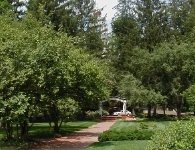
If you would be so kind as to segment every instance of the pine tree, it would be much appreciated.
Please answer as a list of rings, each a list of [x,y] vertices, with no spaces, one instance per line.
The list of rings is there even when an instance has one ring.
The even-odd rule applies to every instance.
[[[105,31],[105,17],[102,17],[101,13],[102,9],[96,9],[95,7],[96,5],[94,0],[30,0],[29,6],[29,10],[36,16],[38,20],[42,20],[45,25],[45,20],[43,19],[47,18],[47,19],[46,23],[52,23],[56,31],[60,31],[59,30],[63,31],[70,36],[76,37],[74,36],[76,36],[80,37],[81,41],[81,46],[88,50],[89,51],[96,54],[101,55],[102,52],[104,48],[104,43],[102,35]]]
[[[83,37],[83,43],[85,48],[91,52],[96,55],[101,56],[105,47],[105,38],[104,34],[106,33],[105,17],[102,17],[102,9],[96,9],[96,4],[94,0],[74,0],[73,4],[73,8],[74,12],[75,13],[77,18],[78,24],[77,29],[78,27],[78,35],[81,37]]]

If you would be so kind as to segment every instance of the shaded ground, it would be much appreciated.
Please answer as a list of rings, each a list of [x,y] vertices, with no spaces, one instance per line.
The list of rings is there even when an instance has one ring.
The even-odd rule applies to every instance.
[[[49,140],[42,141],[42,145],[31,149],[32,150],[81,150],[86,149],[89,145],[93,143],[98,142],[98,135],[103,132],[109,129],[115,122],[116,121],[110,121],[108,122],[102,122],[92,126],[86,129],[83,129],[74,133],[71,135],[53,139]]]
[[[139,140],[141,141],[111,141],[99,143],[92,144],[89,148],[86,149],[89,150],[145,150],[149,141]]]

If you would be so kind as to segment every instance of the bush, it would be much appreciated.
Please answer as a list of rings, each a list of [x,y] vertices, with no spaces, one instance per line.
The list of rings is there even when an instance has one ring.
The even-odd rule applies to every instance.
[[[87,119],[92,120],[100,119],[101,117],[99,110],[95,111],[87,111],[86,113],[86,117]],[[105,110],[103,110],[102,113],[103,116],[106,116],[110,114]]]
[[[100,142],[109,141],[115,141],[132,140],[150,140],[152,136],[154,133],[155,132],[151,130],[147,130],[131,129],[125,129],[121,130],[112,130],[106,131],[99,135],[98,139]]]
[[[162,131],[158,131],[152,138],[152,140],[149,145],[147,149],[150,150],[194,150],[195,148],[195,123],[194,121],[190,121],[186,122],[182,121],[181,122],[177,121],[179,122],[173,123],[164,130]]]
[[[90,120],[100,119],[99,118],[101,117],[99,111],[87,111],[86,114],[86,118]]]

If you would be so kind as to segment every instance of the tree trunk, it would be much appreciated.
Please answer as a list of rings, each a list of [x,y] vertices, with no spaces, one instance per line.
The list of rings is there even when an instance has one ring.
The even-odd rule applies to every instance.
[[[179,107],[177,107],[177,117],[180,121],[181,117],[181,108]]]
[[[28,125],[27,121],[25,121],[21,123],[20,124],[21,138],[21,139],[25,139],[24,140],[28,138]]]
[[[156,117],[157,113],[157,105],[154,106],[153,116]]]
[[[195,104],[194,107],[194,114],[193,114],[195,117]]]
[[[135,115],[135,110],[136,109],[132,108],[132,115]]]
[[[13,137],[13,129],[12,124],[8,121],[6,124],[6,128],[5,128],[6,130],[6,134],[7,140],[11,140]]]
[[[6,123],[3,121],[2,120],[0,128],[5,129],[6,127]]]
[[[55,122],[54,120],[54,124],[53,131],[54,129],[54,134],[59,134],[60,129],[57,119]]]
[[[181,100],[179,96],[177,96],[177,117],[180,121],[181,117],[181,113],[182,103],[182,98]]]
[[[18,139],[19,137],[19,125],[17,123],[16,128],[16,135]]]
[[[151,104],[148,104],[148,118],[151,118],[151,108],[152,110]]]
[[[166,116],[166,105],[163,105],[163,112],[165,118]]]
[[[59,134],[60,127],[59,126],[59,120],[60,116],[59,118],[59,112],[56,105],[55,104],[51,104],[50,108],[49,109],[49,110],[51,121],[52,122],[54,123],[53,128],[54,135],[55,134]]]

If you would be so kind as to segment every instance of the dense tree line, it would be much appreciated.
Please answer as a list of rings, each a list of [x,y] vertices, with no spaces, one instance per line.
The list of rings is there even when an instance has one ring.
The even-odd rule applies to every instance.
[[[99,105],[99,100],[106,99],[109,95],[109,79],[108,72],[109,70],[106,63],[89,55],[89,51],[80,45],[83,41],[77,37],[69,36],[62,30],[54,31],[55,26],[52,24],[43,25],[43,20],[38,20],[33,13],[27,12],[21,19],[12,9],[12,5],[5,1],[2,3],[0,19],[0,74],[0,113],[1,127],[5,129],[6,133],[6,138],[10,140],[14,137],[25,139],[27,138],[30,125],[36,117],[41,115],[53,128],[54,133],[58,133],[63,122],[77,114],[79,112],[80,116],[89,110],[97,110]],[[14,128],[17,127],[17,135],[15,135]]]
[[[135,108],[148,108],[148,117],[152,116],[152,108],[155,116],[158,105],[164,109],[169,108],[176,109],[179,119],[183,109],[194,109],[195,57],[195,51],[194,32],[195,20],[194,16],[195,10],[195,4],[193,0],[170,0],[166,1],[158,0],[120,0],[116,7],[117,13],[113,19],[111,36],[108,40],[106,34],[107,30],[105,24],[105,17],[101,15],[102,9],[97,9],[94,0],[31,0],[27,1],[9,0],[0,0],[0,7],[0,115],[1,125],[6,131],[6,135],[9,140],[13,137],[13,127],[17,127],[18,133],[17,137],[25,139],[28,135],[29,123],[40,114],[51,124],[52,123],[54,132],[58,133],[61,125],[63,121],[74,116],[78,111],[80,115],[89,110],[97,110],[99,101],[107,98],[110,96],[123,96],[128,100],[128,104],[134,113]]]
[[[194,38],[193,40],[195,22],[194,21],[194,12],[195,6],[193,0],[184,0],[180,1],[171,0],[167,1],[157,0],[120,0],[116,7],[117,11],[116,17],[113,19],[112,26],[113,30],[110,55],[111,55],[110,59],[117,73],[116,80],[122,83],[119,87],[119,90],[122,95],[128,97],[130,105],[135,107],[142,105],[144,102],[148,110],[148,116],[150,116],[152,107],[155,113],[157,104],[161,106],[165,109],[168,107],[176,110],[179,118],[180,118],[181,112],[184,108],[188,108],[188,102],[184,93],[187,88],[194,83],[194,57],[193,59],[194,51]],[[146,97],[153,94],[145,94],[145,98],[142,93],[143,88],[156,93],[157,99],[152,98],[153,102],[146,103],[150,99]],[[125,77],[124,78],[121,82],[121,74]],[[137,88],[137,81],[139,81],[139,85]],[[134,77],[129,79],[129,75]],[[158,97],[158,92],[162,96]],[[135,102],[137,105],[133,106]]]

